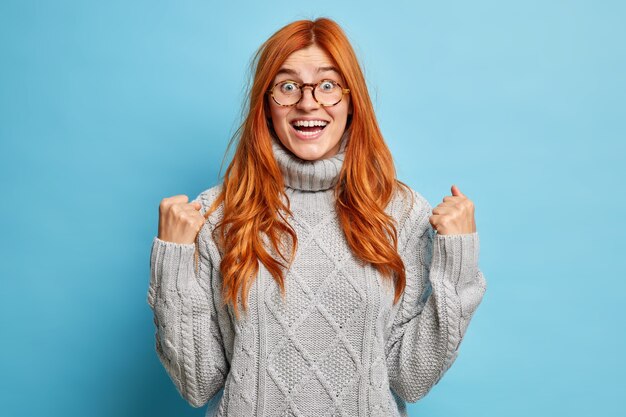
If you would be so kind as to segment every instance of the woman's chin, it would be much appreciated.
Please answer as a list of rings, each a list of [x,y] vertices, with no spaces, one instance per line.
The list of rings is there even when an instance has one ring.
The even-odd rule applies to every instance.
[[[311,149],[311,146],[298,146],[292,151],[294,155],[301,159],[309,161],[314,161],[322,158],[325,153],[316,149]],[[302,149],[303,147],[308,149]]]
[[[333,147],[328,140],[328,132],[324,132],[315,139],[302,139],[292,131],[289,134],[288,145],[283,141],[283,143],[294,155],[303,160],[312,161],[329,158],[337,153],[338,145],[339,140],[338,139]]]

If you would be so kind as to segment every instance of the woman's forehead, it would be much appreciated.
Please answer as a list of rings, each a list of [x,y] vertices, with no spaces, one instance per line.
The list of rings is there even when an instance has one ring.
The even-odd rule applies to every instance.
[[[295,51],[289,55],[286,59],[284,63],[286,64],[290,64],[302,62],[313,62],[319,65],[328,64],[332,64],[332,60],[328,53],[322,48],[316,45],[310,45],[310,46]]]
[[[296,51],[289,55],[277,72],[276,76],[285,74],[296,77],[312,76],[314,77],[323,74],[334,74],[341,77],[341,73],[331,58],[323,49],[316,45],[313,45]]]
[[[301,77],[310,74],[314,76],[320,75],[324,75],[333,74],[339,76],[341,76],[339,69],[333,65],[327,65],[315,67],[314,65],[310,66],[298,67],[299,66],[293,67],[284,65],[277,71],[276,77],[284,74],[289,76],[303,78]]]

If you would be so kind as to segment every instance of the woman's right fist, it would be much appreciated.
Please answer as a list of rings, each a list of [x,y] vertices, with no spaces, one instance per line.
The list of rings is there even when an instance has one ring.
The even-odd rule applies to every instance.
[[[205,223],[206,219],[200,212],[201,206],[199,202],[188,203],[188,197],[184,195],[171,196],[160,201],[159,212],[158,239],[165,241],[183,244],[189,244],[194,243],[198,234]]]

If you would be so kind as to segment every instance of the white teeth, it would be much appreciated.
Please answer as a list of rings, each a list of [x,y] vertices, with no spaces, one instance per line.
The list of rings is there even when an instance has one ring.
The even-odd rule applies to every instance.
[[[316,126],[325,126],[329,123],[328,122],[320,120],[304,121],[306,120],[299,120],[295,122],[292,125],[297,126],[311,127]]]
[[[316,130],[318,131],[311,132],[307,132],[299,131],[299,134],[305,136],[312,136],[316,135],[322,131],[320,130]]]

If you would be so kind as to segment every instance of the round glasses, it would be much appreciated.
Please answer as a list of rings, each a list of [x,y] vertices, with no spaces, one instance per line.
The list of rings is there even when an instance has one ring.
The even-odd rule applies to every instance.
[[[305,87],[311,87],[314,100],[322,106],[327,107],[336,105],[341,101],[344,95],[350,92],[349,88],[344,88],[337,82],[332,80],[326,79],[315,84],[307,83],[302,84],[292,80],[287,80],[276,83],[271,89],[267,91],[271,96],[275,103],[281,106],[292,106],[298,103],[302,98],[302,92]]]

